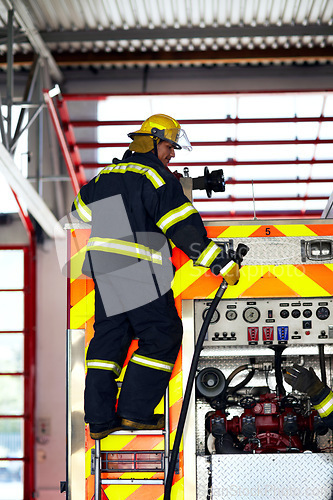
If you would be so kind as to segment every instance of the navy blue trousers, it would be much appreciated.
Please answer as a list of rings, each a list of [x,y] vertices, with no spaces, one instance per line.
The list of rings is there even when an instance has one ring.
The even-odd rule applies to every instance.
[[[87,371],[85,393],[85,422],[95,424],[109,423],[115,415],[115,408],[118,389],[116,381],[124,362],[131,342],[133,338],[138,338],[138,347],[128,364],[122,385],[118,405],[118,415],[127,419],[147,421],[152,417],[155,408],[164,394],[170,378],[173,365],[176,360],[181,344],[183,331],[182,324],[176,309],[172,290],[150,303],[126,312],[108,317],[106,315],[96,282],[95,283],[95,313],[94,336],[90,343],[87,353]]]

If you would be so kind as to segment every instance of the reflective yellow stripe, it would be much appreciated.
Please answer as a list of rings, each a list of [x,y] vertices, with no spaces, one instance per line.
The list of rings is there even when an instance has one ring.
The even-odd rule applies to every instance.
[[[166,214],[157,222],[157,226],[165,233],[172,226],[185,219],[194,213],[197,213],[197,211],[192,204],[188,202],[175,209],[170,211]]]
[[[91,211],[87,205],[83,202],[79,191],[74,201],[75,206],[80,217],[84,222],[90,222],[92,219],[91,215]]]
[[[107,370],[113,371],[117,376],[119,376],[121,371],[121,367],[115,362],[111,361],[94,359],[95,360],[87,360],[87,368],[90,369],[88,368]]]
[[[158,370],[169,372],[171,373],[174,365],[170,363],[163,361],[155,359],[142,356],[141,355],[133,354],[131,359],[130,361],[145,367],[147,367]]]
[[[82,273],[82,268],[87,248],[85,245],[83,248],[82,248],[70,258],[70,266],[67,266],[66,273],[67,271],[67,277],[70,277],[71,281],[72,282],[80,277]]]
[[[199,265],[205,267],[209,267],[221,251],[220,247],[213,242],[210,242],[209,244],[204,251],[200,254],[199,258],[195,261],[195,265]]]
[[[88,250],[94,250],[107,252],[114,253],[149,261],[162,265],[162,257],[161,253],[151,249],[143,245],[132,242],[128,242],[123,240],[102,238],[98,237],[94,237],[89,239],[87,246]]]
[[[232,271],[232,270],[236,265],[236,263],[232,260],[224,266],[220,271],[220,272],[222,275],[223,276],[228,273]]]
[[[165,184],[165,182],[155,169],[135,163],[120,163],[116,165],[113,164],[103,169],[96,178],[95,181],[96,183],[98,181],[101,174],[118,173],[134,172],[145,176],[153,184],[156,189],[160,187]]]
[[[330,392],[326,398],[320,403],[318,405],[314,405],[314,407],[318,412],[321,418],[326,417],[332,413],[333,411],[333,394],[331,390]]]

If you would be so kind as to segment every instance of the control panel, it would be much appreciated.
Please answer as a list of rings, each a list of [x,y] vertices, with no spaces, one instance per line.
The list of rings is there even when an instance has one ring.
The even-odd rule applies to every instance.
[[[248,345],[275,345],[333,343],[333,299],[325,297],[305,298],[238,299],[229,299],[220,301],[210,323],[203,346]],[[203,322],[212,300],[194,300],[195,336],[198,337]]]

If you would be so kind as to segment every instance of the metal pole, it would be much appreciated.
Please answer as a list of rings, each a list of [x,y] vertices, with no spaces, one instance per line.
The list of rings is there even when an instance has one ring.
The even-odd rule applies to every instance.
[[[46,116],[46,120],[47,134],[49,146],[50,160],[53,167],[52,172],[54,174],[55,186],[54,184],[55,194],[55,199],[57,210],[58,217],[62,217],[65,212],[65,208],[66,206],[65,202],[64,189],[60,182],[61,178],[61,168],[58,148],[57,145],[57,140],[55,131],[52,126],[50,116]],[[48,66],[46,64],[43,69],[43,79],[45,88],[50,89],[51,87],[51,78],[48,70]],[[65,180],[70,180],[67,176]]]
[[[66,165],[69,175],[71,179],[72,185],[75,195],[80,191],[80,185],[76,174],[75,169],[70,153],[59,119],[53,102],[50,96],[48,91],[44,91],[44,99],[47,105],[55,130]]]
[[[169,385],[166,390],[165,397],[165,405],[164,403],[165,409],[165,437],[164,435],[165,443],[164,448],[165,452],[164,457],[164,484],[165,484],[168,472],[169,463],[170,447],[170,428],[169,407]]]
[[[66,357],[66,391],[67,395],[66,402],[66,418],[67,422],[66,445],[66,500],[83,500],[85,489],[85,433],[83,396],[84,392],[85,368],[84,364],[85,342],[85,330],[81,329],[67,329]],[[69,289],[68,291],[68,302],[70,298]],[[68,326],[71,323],[68,317]]]
[[[95,500],[101,500],[101,484],[100,477],[101,461],[100,444],[100,440],[98,439],[96,440],[95,441],[95,496]]]
[[[10,153],[14,153],[17,144],[22,134],[27,130],[28,130],[43,109],[44,105],[42,103],[34,113],[27,124],[25,126],[18,134],[16,134],[12,142],[12,144],[10,148]]]
[[[9,148],[7,135],[5,131],[4,124],[4,118],[2,112],[2,102],[1,93],[0,96],[0,130],[2,141],[7,150]]]
[[[42,180],[43,172],[43,113],[38,114],[38,134],[37,138],[38,142],[37,153],[37,190],[40,196],[44,195],[43,194],[43,184]],[[42,69],[43,62],[42,60],[39,66],[38,92],[38,98],[40,101],[41,107],[43,103],[42,98],[43,94]]]
[[[29,77],[24,94],[23,98],[23,102],[30,102],[31,101],[36,81],[39,71],[39,59],[36,59],[34,63],[30,72]],[[16,128],[11,145],[11,151],[14,152],[18,140],[24,130],[21,130],[23,122],[27,109],[27,107],[21,107],[20,114],[17,123]]]
[[[7,56],[7,107],[8,111],[7,118],[7,132],[8,144],[12,143],[11,142],[11,136],[12,114],[13,88],[13,40],[14,36],[13,27],[14,10],[8,10],[8,33]]]

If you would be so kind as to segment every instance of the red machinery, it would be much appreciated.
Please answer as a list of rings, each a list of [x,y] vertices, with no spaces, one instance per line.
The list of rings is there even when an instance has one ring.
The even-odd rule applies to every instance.
[[[206,417],[207,449],[209,453],[225,454],[234,453],[294,453],[308,451],[319,451],[317,444],[316,436],[325,434],[328,430],[316,411],[311,409],[308,398],[304,396],[299,396],[279,394],[279,389],[275,392],[270,392],[267,386],[253,388],[251,394],[244,388],[246,384],[253,375],[254,371],[248,364],[249,374],[240,385],[232,388],[228,384],[229,380],[225,381],[223,373],[216,368],[206,368],[199,373],[196,383],[198,395],[205,397],[215,411],[208,412]],[[242,407],[243,413],[230,417],[231,408],[238,410]]]

